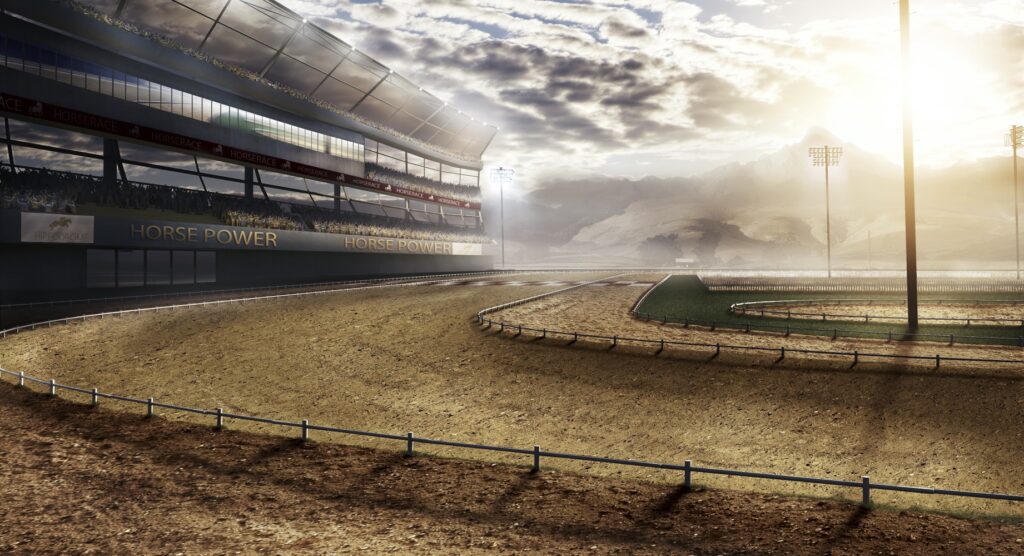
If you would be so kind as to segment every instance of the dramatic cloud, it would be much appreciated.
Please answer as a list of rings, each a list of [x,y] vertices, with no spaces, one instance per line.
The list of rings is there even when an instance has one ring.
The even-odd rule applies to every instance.
[[[810,127],[823,126],[843,139],[899,160],[899,54],[897,10],[893,3],[823,3],[806,0],[733,0],[727,3],[671,0],[562,2],[552,0],[418,1],[304,0],[288,5],[469,113],[502,128],[487,154],[487,162],[516,165],[520,188],[537,188],[553,177],[604,175],[626,177],[690,175],[732,160],[750,160],[800,138]],[[939,166],[996,154],[1001,147],[1000,130],[1011,122],[1008,111],[1024,109],[1024,59],[1017,54],[1024,43],[1024,4],[1019,0],[939,0],[914,6],[920,161]]]

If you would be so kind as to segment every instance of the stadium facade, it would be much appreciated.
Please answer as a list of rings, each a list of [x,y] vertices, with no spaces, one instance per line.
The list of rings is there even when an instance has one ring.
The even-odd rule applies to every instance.
[[[0,8],[0,113],[4,120],[0,181],[0,284],[6,301],[44,296],[210,287],[224,288],[390,274],[489,270],[493,246],[485,234],[481,215],[480,176],[482,158],[498,129],[463,113],[275,1],[260,0],[5,0]]]

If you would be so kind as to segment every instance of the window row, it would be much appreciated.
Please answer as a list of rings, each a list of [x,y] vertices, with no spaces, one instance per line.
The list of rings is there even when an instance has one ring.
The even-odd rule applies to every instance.
[[[364,161],[364,146],[359,143],[327,135],[243,110],[138,77],[11,39],[0,34],[0,65],[74,86],[196,120],[255,134],[302,148],[356,161]]]
[[[216,252],[210,251],[175,250],[109,249],[88,249],[86,255],[86,282],[88,288],[117,288],[168,285],[186,285],[216,283]]]
[[[416,155],[395,147],[366,138],[365,143],[365,150],[364,157],[366,162],[376,163],[381,166],[431,180],[447,184],[475,187],[479,187],[479,171],[453,166]]]

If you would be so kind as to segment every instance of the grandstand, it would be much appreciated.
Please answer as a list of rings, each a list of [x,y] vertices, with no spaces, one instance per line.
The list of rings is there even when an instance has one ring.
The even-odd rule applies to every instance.
[[[247,286],[374,275],[489,270],[492,247],[481,216],[480,172],[484,153],[498,131],[439,99],[365,54],[273,0],[211,0],[10,0],[0,8],[0,112],[4,119],[0,163],[0,255],[7,262],[0,271],[0,286],[4,301],[106,290]]]

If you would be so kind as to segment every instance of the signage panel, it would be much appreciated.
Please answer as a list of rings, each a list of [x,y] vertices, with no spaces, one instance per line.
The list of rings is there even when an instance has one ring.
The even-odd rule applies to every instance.
[[[23,212],[21,216],[21,241],[25,243],[54,243],[77,244],[94,244],[94,216]]]

